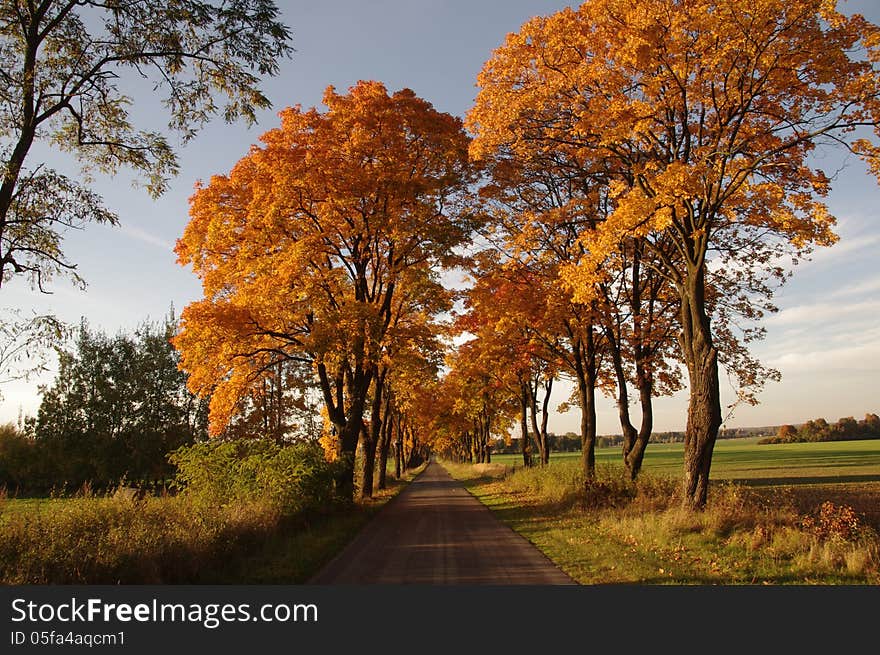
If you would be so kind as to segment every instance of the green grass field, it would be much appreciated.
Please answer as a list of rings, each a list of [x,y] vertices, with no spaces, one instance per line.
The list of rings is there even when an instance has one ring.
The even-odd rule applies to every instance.
[[[751,484],[811,484],[880,481],[880,439],[875,440],[757,445],[757,438],[721,440],[717,442],[714,450],[711,479],[736,481]],[[656,474],[678,475],[682,471],[683,443],[668,444],[650,444],[645,455],[644,470]],[[603,448],[596,451],[597,465],[621,465],[621,452],[619,448]],[[519,467],[522,461],[520,455],[501,454],[493,456],[491,461]],[[551,461],[562,462],[579,459],[581,454],[577,452],[551,453]]]

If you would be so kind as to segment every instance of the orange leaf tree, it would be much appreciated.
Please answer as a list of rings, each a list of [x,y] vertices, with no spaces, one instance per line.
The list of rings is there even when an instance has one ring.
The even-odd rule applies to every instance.
[[[475,337],[469,344],[472,350],[483,362],[483,367],[501,388],[506,388],[511,396],[518,398],[521,439],[520,445],[524,466],[532,466],[529,426],[530,421],[539,464],[549,464],[550,443],[547,428],[550,398],[554,380],[563,364],[558,354],[561,328],[552,309],[556,300],[554,293],[546,293],[546,286],[540,276],[510,257],[503,258],[488,250],[475,255],[471,273],[475,281],[465,296],[466,312],[458,318],[457,326]],[[540,426],[538,421],[539,403],[542,409]]]
[[[183,313],[181,330],[175,341],[194,391],[211,395],[211,432],[222,433],[239,399],[261,381],[278,359],[301,360],[310,363],[341,450],[339,492],[350,497],[354,488],[354,456],[363,425],[369,391],[375,381],[399,304],[394,303],[411,287],[437,281],[432,268],[447,261],[469,234],[459,212],[461,193],[469,181],[468,138],[459,119],[439,112],[408,89],[389,95],[381,82],[360,82],[344,95],[329,87],[324,96],[325,111],[295,107],[281,111],[281,126],[261,136],[262,147],[254,147],[227,175],[214,177],[191,197],[190,221],[176,247],[180,263],[191,266],[202,282],[205,298],[189,305]]]
[[[878,126],[880,103],[876,63],[880,58],[878,29],[860,16],[840,15],[834,1],[736,0],[590,0],[577,8],[530,21],[497,50],[480,75],[481,90],[469,120],[477,134],[473,149],[480,156],[505,143],[560,153],[602,182],[608,192],[610,213],[583,242],[587,256],[568,269],[567,280],[577,298],[592,298],[602,264],[624,238],[644,238],[647,245],[671,242],[675,258],[654,247],[657,270],[669,280],[679,298],[680,350],[690,383],[684,469],[685,502],[696,509],[705,505],[713,448],[722,419],[718,379],[719,346],[711,320],[728,306],[757,319],[768,305],[772,278],[782,273],[777,256],[835,242],[834,221],[823,201],[830,181],[809,156],[822,143],[842,144],[869,162],[872,173],[880,174],[880,149],[857,128]],[[725,271],[732,273],[727,279],[711,280]]]

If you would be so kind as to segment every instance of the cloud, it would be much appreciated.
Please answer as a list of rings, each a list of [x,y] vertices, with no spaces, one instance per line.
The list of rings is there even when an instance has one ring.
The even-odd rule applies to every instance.
[[[128,225],[121,225],[121,232],[128,237],[156,246],[168,252],[172,252],[174,248],[174,244],[139,228]]]
[[[839,347],[827,347],[819,349],[786,353],[768,361],[769,365],[780,370],[783,374],[794,373],[815,372],[820,375],[832,370],[865,371],[875,371],[880,370],[880,339],[872,342]]]
[[[767,323],[773,325],[788,325],[808,323],[819,323],[838,322],[845,317],[850,320],[854,317],[861,317],[867,320],[876,321],[877,316],[880,312],[880,299],[875,299],[848,303],[832,302],[827,302],[797,305],[781,309],[778,313],[767,318]]]
[[[821,264],[826,264],[837,260],[846,255],[852,256],[852,254],[876,246],[880,241],[880,235],[874,234],[866,235],[841,236],[840,241],[829,247],[819,247],[807,258],[802,262],[801,266],[804,267]]]
[[[876,277],[876,278],[865,280],[847,287],[843,287],[834,293],[834,297],[842,297],[860,295],[870,295],[876,292],[880,292],[880,277]]]

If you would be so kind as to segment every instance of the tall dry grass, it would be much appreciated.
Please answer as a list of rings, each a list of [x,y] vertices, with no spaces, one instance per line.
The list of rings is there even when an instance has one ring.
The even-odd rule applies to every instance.
[[[43,501],[39,507],[16,510],[12,502],[0,502],[0,581],[4,584],[152,584],[197,582],[207,572],[214,572],[240,550],[270,534],[280,524],[281,512],[269,503],[239,501],[211,507],[184,496],[139,499],[120,494],[99,497],[84,495],[74,498]]]

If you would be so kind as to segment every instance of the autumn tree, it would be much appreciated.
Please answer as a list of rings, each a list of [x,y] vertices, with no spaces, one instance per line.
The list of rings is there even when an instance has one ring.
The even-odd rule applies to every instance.
[[[390,95],[379,82],[361,82],[342,95],[329,86],[324,96],[325,111],[292,107],[281,112],[281,126],[261,136],[263,147],[255,147],[225,176],[217,176],[198,188],[191,201],[191,220],[177,246],[180,263],[191,265],[202,282],[205,299],[192,303],[183,313],[183,328],[176,340],[194,391],[211,395],[211,428],[214,435],[223,431],[238,400],[262,380],[278,357],[308,362],[320,388],[326,416],[334,431],[343,463],[338,483],[341,494],[351,497],[354,487],[354,458],[370,396],[396,328],[402,298],[407,309],[417,309],[431,293],[414,293],[415,288],[438,288],[436,267],[455,260],[454,250],[469,234],[459,199],[471,177],[467,156],[468,139],[458,118],[439,112],[407,88]]]
[[[558,367],[558,360],[552,348],[547,348],[538,333],[544,328],[544,304],[538,295],[540,291],[523,271],[510,271],[511,259],[500,256],[496,251],[487,250],[475,255],[470,268],[473,281],[464,298],[465,312],[458,317],[456,324],[458,329],[473,336],[472,349],[481,362],[481,369],[493,378],[496,385],[518,399],[521,440],[520,447],[524,465],[531,466],[534,441],[540,465],[549,463],[550,447],[547,426],[551,394]]]
[[[407,405],[412,408],[412,395],[437,376],[444,350],[441,337],[447,331],[435,318],[452,308],[452,294],[440,284],[435,272],[428,268],[410,270],[409,283],[398,288],[390,321],[385,335],[380,344],[381,351],[370,393],[370,410],[369,421],[363,428],[362,436],[361,497],[372,496],[377,448],[380,454],[380,481],[384,479],[394,411],[406,413]],[[395,387],[398,392],[393,403]],[[418,271],[423,277],[415,276]]]
[[[499,360],[494,357],[496,344],[486,343],[477,337],[459,345],[447,358],[448,371],[442,381],[443,393],[453,399],[448,411],[453,438],[463,442],[466,460],[476,463],[491,463],[491,438],[493,434],[504,434],[511,423],[519,408],[517,388],[497,372]]]
[[[611,211],[582,242],[586,255],[564,273],[576,299],[591,299],[605,260],[625,238],[641,238],[652,251],[657,271],[666,277],[679,299],[680,356],[687,369],[690,391],[685,444],[684,481],[686,504],[696,509],[705,505],[713,449],[722,417],[718,370],[721,348],[716,320],[726,312],[754,321],[771,308],[773,286],[784,278],[783,255],[803,256],[813,246],[834,243],[833,220],[824,202],[831,180],[809,156],[821,145],[841,145],[868,161],[873,173],[880,174],[879,148],[858,128],[877,127],[880,110],[875,62],[880,58],[880,33],[860,15],[843,16],[829,0],[739,2],[732,0],[649,0],[637,4],[620,0],[591,0],[576,8],[532,20],[495,52],[480,76],[481,91],[470,119],[478,132],[474,148],[477,154],[491,150],[496,142],[539,141],[547,151],[565,152],[607,188]],[[732,368],[748,383],[760,382],[760,370],[743,349],[732,348]],[[659,244],[672,243],[676,258],[666,258]],[[760,333],[740,334],[741,345]]]
[[[241,117],[254,123],[257,110],[270,106],[259,87],[260,76],[277,74],[279,60],[290,53],[288,29],[278,20],[276,4],[268,0],[227,0],[217,3],[194,0],[149,2],[73,0],[9,0],[0,6],[0,97],[0,159],[3,165],[0,186],[0,286],[14,276],[25,276],[40,290],[56,274],[68,274],[81,283],[61,246],[63,231],[93,222],[117,223],[117,216],[102,205],[101,198],[78,181],[40,164],[28,166],[27,158],[34,145],[42,141],[78,158],[86,172],[113,173],[124,167],[142,175],[151,194],[158,196],[178,169],[177,157],[167,137],[154,129],[137,129],[130,109],[134,101],[123,88],[144,84],[145,97],[158,94],[169,117],[168,128],[187,142],[218,111],[228,122]]]

